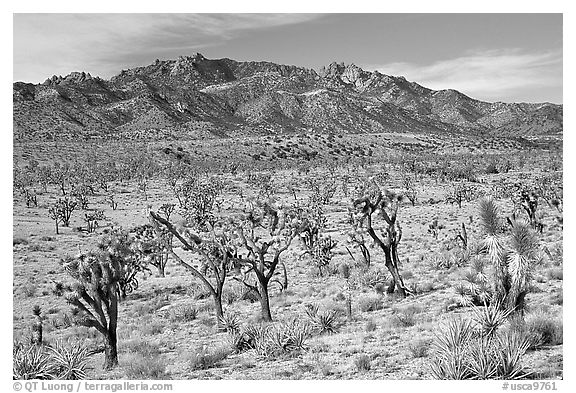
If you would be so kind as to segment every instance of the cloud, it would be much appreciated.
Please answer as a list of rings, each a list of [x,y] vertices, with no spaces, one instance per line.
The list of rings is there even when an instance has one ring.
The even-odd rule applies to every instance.
[[[205,47],[217,45],[251,31],[305,22],[321,17],[316,14],[14,14],[14,78],[24,80],[32,76],[36,82],[39,77],[44,78],[55,72],[67,73],[73,70],[88,70],[102,76],[109,76],[117,72],[122,68],[138,65],[156,58],[171,57],[194,52]]]
[[[459,57],[438,61],[425,65],[403,62],[399,62],[380,65],[365,65],[366,69],[377,70],[385,74],[403,76],[424,86],[435,90],[446,89],[455,89],[473,97],[488,100],[498,100],[504,97],[517,96],[519,92],[541,88],[562,88],[562,51],[536,52],[527,52],[515,49],[496,50],[472,52]]]

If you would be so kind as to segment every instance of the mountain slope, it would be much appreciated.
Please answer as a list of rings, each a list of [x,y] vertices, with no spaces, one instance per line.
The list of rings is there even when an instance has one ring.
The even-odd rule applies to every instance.
[[[333,63],[317,72],[306,68],[263,62],[240,62],[229,59],[208,60],[199,53],[174,60],[156,61],[148,66],[125,70],[107,81],[83,72],[75,72],[65,77],[53,77],[38,85],[16,82],[13,86],[14,138],[18,140],[97,138],[186,138],[313,131],[340,133],[405,132],[494,133],[513,136],[530,136],[562,133],[563,111],[562,105],[489,103],[476,100],[454,90],[434,91],[406,79],[363,70],[358,66]]]

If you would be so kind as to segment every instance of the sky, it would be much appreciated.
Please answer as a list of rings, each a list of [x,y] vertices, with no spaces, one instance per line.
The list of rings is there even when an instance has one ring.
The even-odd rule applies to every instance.
[[[241,61],[262,60],[317,69],[334,61],[355,64],[367,70],[403,77],[433,89],[456,89],[472,97],[486,101],[563,103],[562,14],[259,14],[85,14],[13,14],[13,80],[38,83],[54,75],[66,75],[73,71],[84,71],[107,79],[124,69],[150,64],[156,59],[173,59],[198,52],[209,58],[226,57]]]

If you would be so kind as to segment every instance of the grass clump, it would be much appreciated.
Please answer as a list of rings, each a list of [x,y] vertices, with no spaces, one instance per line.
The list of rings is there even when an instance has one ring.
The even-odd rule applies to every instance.
[[[229,356],[231,352],[230,348],[223,347],[219,347],[212,351],[205,347],[203,347],[198,349],[189,356],[188,364],[191,370],[204,370],[216,367],[221,364],[221,362]]]
[[[531,337],[531,348],[535,349],[543,346],[552,345],[558,345],[563,344],[563,323],[561,318],[553,318],[541,312],[537,313],[527,315],[525,322],[525,329],[528,336]]]
[[[422,339],[418,339],[409,343],[408,348],[410,352],[414,358],[419,358],[426,357],[429,351],[430,346],[430,342],[427,340]]]
[[[370,371],[371,367],[371,361],[370,357],[364,354],[362,354],[355,358],[354,363],[355,366],[358,371],[363,372]]]
[[[158,356],[152,357],[143,357],[135,355],[131,355],[124,359],[126,376],[131,379],[150,379],[154,380],[163,379],[167,379],[166,364],[162,357]]]
[[[359,309],[363,312],[371,312],[383,309],[384,305],[381,297],[376,295],[372,295],[363,297],[358,300],[358,305]]]

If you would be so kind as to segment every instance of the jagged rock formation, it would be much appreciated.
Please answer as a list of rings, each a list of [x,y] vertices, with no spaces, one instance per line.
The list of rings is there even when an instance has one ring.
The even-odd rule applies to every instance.
[[[475,100],[455,90],[433,91],[403,78],[366,71],[355,65],[333,63],[317,72],[311,69],[264,62],[240,62],[229,59],[208,59],[198,53],[191,56],[182,56],[175,60],[157,60],[152,64],[123,71],[107,81],[83,72],[74,72],[64,77],[54,76],[39,85],[17,82],[13,86],[14,138],[18,140],[97,138],[186,138],[268,134],[310,131],[340,133],[405,132],[423,132],[484,133],[517,136],[562,134],[563,110],[561,105],[547,104],[525,104],[491,103]]]

